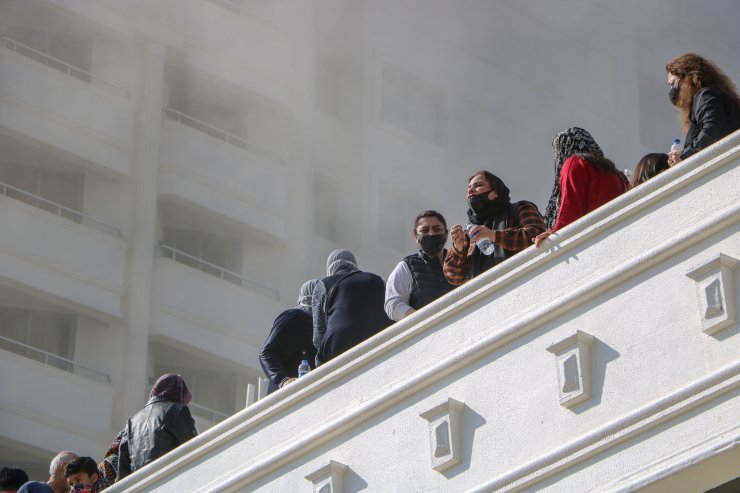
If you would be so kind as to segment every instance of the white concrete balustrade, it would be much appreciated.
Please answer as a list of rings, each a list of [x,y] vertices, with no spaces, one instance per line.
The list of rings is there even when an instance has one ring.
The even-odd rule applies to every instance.
[[[205,131],[196,130],[199,121],[170,109],[165,111],[162,130],[159,196],[200,210],[207,214],[217,213],[229,222],[257,229],[274,237],[283,238],[285,234],[285,209],[280,188],[285,178],[285,170],[279,158],[257,148],[251,147],[248,142],[204,123],[200,123]]]
[[[530,248],[309,374],[301,380],[261,400],[111,488],[109,492],[163,492],[322,491],[332,482],[331,491],[634,491],[703,491],[735,478],[740,460],[740,332],[736,321],[707,334],[704,319],[731,313],[739,292],[734,259],[740,259],[740,131],[562,230],[541,251]],[[158,269],[174,268],[163,260]]]
[[[113,176],[130,176],[129,156],[132,142],[133,110],[128,92],[83,70],[64,63],[4,36],[0,48],[0,127],[74,156],[94,171]]]
[[[123,300],[125,285],[126,242],[112,235],[75,222],[6,196],[0,195],[0,229],[3,233],[0,237],[0,282],[57,304],[86,313],[98,319],[109,321],[120,321],[123,317]]]

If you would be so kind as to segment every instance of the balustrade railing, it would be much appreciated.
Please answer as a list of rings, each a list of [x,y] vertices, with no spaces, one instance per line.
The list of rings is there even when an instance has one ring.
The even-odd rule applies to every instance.
[[[56,69],[83,81],[99,85],[128,98],[130,93],[124,89],[93,74],[85,70],[58,59],[41,51],[35,49],[6,36],[0,36],[4,46],[8,49]]]
[[[235,135],[203,121],[172,108],[164,108],[164,114],[166,119],[175,121],[200,131],[225,142],[273,161],[282,164],[282,159],[278,156],[265,149],[247,141],[243,138]]]
[[[260,292],[266,296],[276,299],[280,298],[278,292],[274,289],[248,279],[239,274],[207,261],[164,244],[160,244],[155,247],[155,251],[160,257],[169,258],[225,280]]]
[[[122,236],[121,231],[117,228],[95,219],[80,212],[13,186],[0,181],[0,195],[16,199],[28,204],[42,209],[58,216],[103,232],[119,238]]]
[[[9,351],[43,363],[43,364],[104,383],[109,383],[110,379],[109,375],[103,373],[78,363],[72,360],[6,337],[0,335],[0,348],[5,349]]]

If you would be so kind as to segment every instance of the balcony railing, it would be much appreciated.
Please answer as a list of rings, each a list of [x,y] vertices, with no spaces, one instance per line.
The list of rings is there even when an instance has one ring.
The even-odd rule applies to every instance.
[[[104,383],[110,383],[110,379],[109,375],[103,373],[75,362],[69,359],[40,349],[0,335],[0,347],[9,351],[29,358],[59,369]]]
[[[235,146],[261,156],[272,161],[274,161],[282,165],[282,159],[269,151],[250,143],[244,139],[212,125],[193,117],[172,108],[164,108],[164,114],[166,119],[176,121]]]
[[[37,207],[74,222],[87,226],[118,238],[122,236],[119,229],[90,217],[82,213],[21,189],[12,186],[0,181],[0,194],[8,197],[13,198]]]
[[[0,36],[1,39],[6,48],[51,67],[68,74],[78,79],[104,87],[127,98],[129,97],[129,92],[85,70],[58,59],[40,51],[23,44],[6,36]]]
[[[229,282],[258,291],[267,296],[275,299],[279,299],[278,292],[274,289],[248,279],[234,272],[184,252],[163,244],[160,244],[155,247],[155,252],[158,256],[171,259],[185,264]]]
[[[188,406],[192,414],[206,420],[214,423],[218,423],[224,420],[230,416],[226,414],[215,410],[214,410],[202,405],[191,402],[188,405]]]

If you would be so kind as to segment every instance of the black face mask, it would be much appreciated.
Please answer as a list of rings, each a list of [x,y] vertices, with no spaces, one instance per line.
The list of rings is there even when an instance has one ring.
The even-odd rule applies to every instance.
[[[418,236],[418,241],[421,247],[422,251],[431,256],[436,255],[442,251],[447,240],[446,233],[441,234],[423,234]]]
[[[680,80],[678,80],[673,84],[671,84],[669,91],[669,97],[671,102],[675,107],[678,103],[680,90]]]
[[[487,208],[492,201],[492,200],[488,198],[490,191],[487,191],[480,194],[470,197],[468,200],[469,207],[477,214],[482,214]]]

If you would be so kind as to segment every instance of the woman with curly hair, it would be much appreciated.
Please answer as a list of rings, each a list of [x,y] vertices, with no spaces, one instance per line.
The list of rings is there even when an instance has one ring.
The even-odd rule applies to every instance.
[[[740,128],[740,98],[734,84],[728,76],[711,61],[695,53],[688,53],[672,59],[666,64],[667,80],[670,87],[669,96],[672,103],[678,108],[683,128],[686,132],[683,151],[674,151],[669,154],[669,162],[671,166],[705,148]]]

